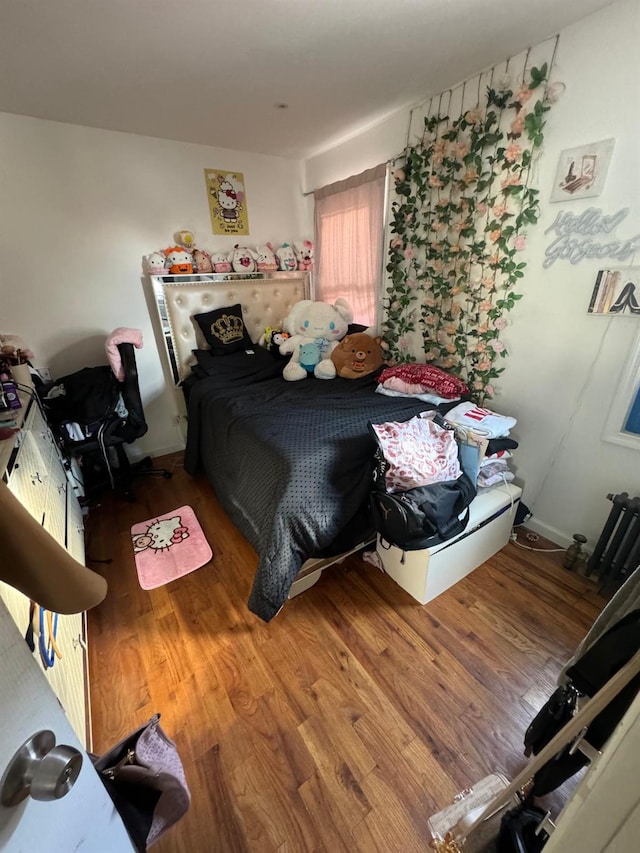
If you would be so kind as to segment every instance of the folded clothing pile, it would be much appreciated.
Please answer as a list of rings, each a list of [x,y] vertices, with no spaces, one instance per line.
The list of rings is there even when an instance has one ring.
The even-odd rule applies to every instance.
[[[446,419],[464,433],[467,433],[475,439],[474,446],[479,448],[479,459],[477,475],[477,489],[492,487],[497,484],[512,481],[515,475],[510,469],[508,460],[512,457],[512,451],[518,447],[518,442],[509,437],[510,430],[516,425],[518,419],[497,413],[469,402],[463,402],[447,412]]]
[[[458,400],[463,396],[469,394],[469,388],[461,379],[438,368],[433,365],[418,363],[404,363],[383,370],[377,378],[378,384],[375,392],[389,396],[409,397],[437,405],[447,402]]]

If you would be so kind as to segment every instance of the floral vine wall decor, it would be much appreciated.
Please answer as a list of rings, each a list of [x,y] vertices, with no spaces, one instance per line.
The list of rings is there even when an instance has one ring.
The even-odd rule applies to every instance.
[[[499,362],[509,354],[499,335],[507,324],[505,316],[523,296],[518,291],[526,266],[519,253],[526,247],[526,228],[538,222],[538,191],[530,185],[531,167],[537,150],[542,146],[546,115],[562,84],[547,86],[549,63],[522,71],[520,85],[512,87],[508,81],[486,87],[486,102],[465,110],[454,120],[441,112],[441,103],[433,115],[425,115],[423,132],[417,143],[407,148],[394,176],[390,245],[387,269],[389,274],[383,331],[390,361],[416,361],[411,344],[421,332],[425,359],[464,378],[480,402],[495,394],[493,382],[505,368]]]

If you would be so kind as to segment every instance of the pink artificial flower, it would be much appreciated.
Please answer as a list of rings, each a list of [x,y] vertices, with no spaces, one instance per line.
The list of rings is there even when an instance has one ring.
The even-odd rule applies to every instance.
[[[523,235],[517,235],[514,240],[514,246],[516,250],[521,251],[525,249],[527,244],[526,237]]]
[[[476,206],[476,210],[479,215],[485,215],[487,211],[487,206],[483,201]]]
[[[440,354],[439,350],[435,348],[430,348],[426,353],[426,357],[431,360],[434,360],[438,358]]]
[[[507,323],[505,319],[501,317],[495,320],[493,325],[495,329],[499,330],[503,330],[506,327]]]
[[[445,224],[442,221],[438,220],[434,220],[434,221],[431,226],[432,229],[437,232],[445,228]]]
[[[477,105],[476,107],[472,109],[467,111],[464,116],[465,120],[470,124],[474,124],[478,123],[482,121],[483,115],[482,109]]]
[[[447,343],[445,347],[446,351],[450,354],[451,354],[455,353],[456,349],[455,344],[451,343]]]
[[[474,381],[473,386],[475,390],[482,390],[483,388],[483,384],[484,384],[482,379],[477,379],[475,380]]]
[[[482,361],[478,362],[477,367],[477,369],[481,372],[485,372],[490,369],[491,365],[491,362],[487,359],[483,359]]]
[[[417,286],[418,282],[413,278],[408,278],[406,283],[408,288],[413,289]]]
[[[488,261],[490,267],[495,267],[499,266],[500,262],[500,253],[496,253],[490,257]]]
[[[499,353],[505,350],[505,344],[501,341],[497,339],[493,339],[490,343],[491,347],[495,353]]]
[[[405,352],[409,349],[409,342],[407,337],[405,336],[401,336],[398,341],[398,345],[399,349]]]
[[[516,117],[512,122],[510,126],[510,133],[515,136],[519,136],[523,133],[525,125],[525,111],[521,110]]]
[[[487,396],[491,398],[495,396],[495,391],[494,387],[490,384],[487,384],[484,389]]]
[[[508,162],[512,163],[516,162],[522,153],[523,150],[521,146],[515,143],[513,143],[507,147],[504,154],[505,158]]]
[[[441,179],[437,175],[433,174],[428,179],[429,186],[433,188],[439,188],[443,186]]]
[[[402,239],[398,236],[395,237],[390,240],[390,248],[394,250],[403,248],[404,243]]]
[[[521,185],[521,179],[519,174],[514,174],[510,174],[502,181],[501,186],[503,189],[508,187]]]
[[[478,353],[482,353],[486,351],[487,346],[485,340],[481,340],[477,342],[476,346],[476,350]]]
[[[470,149],[470,144],[463,142],[459,142],[453,145],[453,151],[455,155],[458,159],[462,159],[469,153]]]
[[[501,219],[507,212],[507,207],[506,203],[503,203],[494,205],[493,209],[493,213],[496,218]]]
[[[484,299],[478,306],[480,311],[486,312],[490,310],[492,306],[492,303],[490,299]]]
[[[518,104],[524,105],[531,98],[533,94],[533,90],[531,90],[527,84],[523,84],[518,90],[515,94],[514,99]]]
[[[495,229],[497,230],[492,230],[489,234],[489,238],[492,243],[493,243],[497,242],[501,235],[501,230],[499,229]]]
[[[413,248],[407,247],[404,252],[404,256],[406,260],[410,260],[415,257],[415,252]]]
[[[464,184],[468,185],[473,182],[477,181],[479,176],[477,170],[474,168],[468,170],[462,177],[461,180]]]
[[[461,306],[457,303],[453,303],[451,307],[451,313],[452,313],[454,317],[456,317],[460,314],[462,310]]]
[[[435,305],[435,297],[431,294],[427,294],[424,299],[424,302],[427,307],[434,307]]]
[[[444,332],[448,335],[455,335],[456,331],[456,325],[451,323],[444,326]]]
[[[411,212],[409,213],[407,213],[405,217],[405,221],[406,223],[410,223],[412,222],[414,218],[414,214]]]
[[[488,322],[487,324],[486,322],[479,325],[478,324],[477,330],[479,334],[484,334],[488,332]]]

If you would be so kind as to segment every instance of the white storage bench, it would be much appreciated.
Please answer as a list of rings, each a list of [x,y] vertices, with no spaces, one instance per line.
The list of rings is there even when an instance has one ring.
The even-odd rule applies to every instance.
[[[427,549],[404,552],[395,546],[390,546],[378,537],[376,548],[385,572],[421,604],[426,604],[470,573],[507,544],[515,518],[515,512],[523,490],[509,482],[481,492],[472,502],[469,508],[469,521],[465,531],[455,538]]]

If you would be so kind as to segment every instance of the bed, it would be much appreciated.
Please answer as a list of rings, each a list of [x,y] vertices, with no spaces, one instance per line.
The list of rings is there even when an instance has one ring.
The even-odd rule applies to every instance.
[[[309,296],[307,274],[273,274],[265,278],[193,277],[182,280],[166,277],[155,282],[174,379],[188,388],[188,426],[185,468],[190,473],[204,471],[225,511],[259,556],[253,587],[248,603],[249,609],[265,621],[274,618],[290,594],[295,581],[310,569],[317,577],[319,560],[329,562],[375,538],[367,512],[374,444],[367,428],[368,421],[402,420],[426,408],[423,402],[375,394],[375,378],[319,380],[311,376],[298,382],[286,382],[281,375],[283,364],[261,347],[228,355],[204,357],[196,368],[192,350],[203,348],[193,316],[202,311],[240,303],[251,339],[256,343],[267,325],[277,327],[295,302]]]

